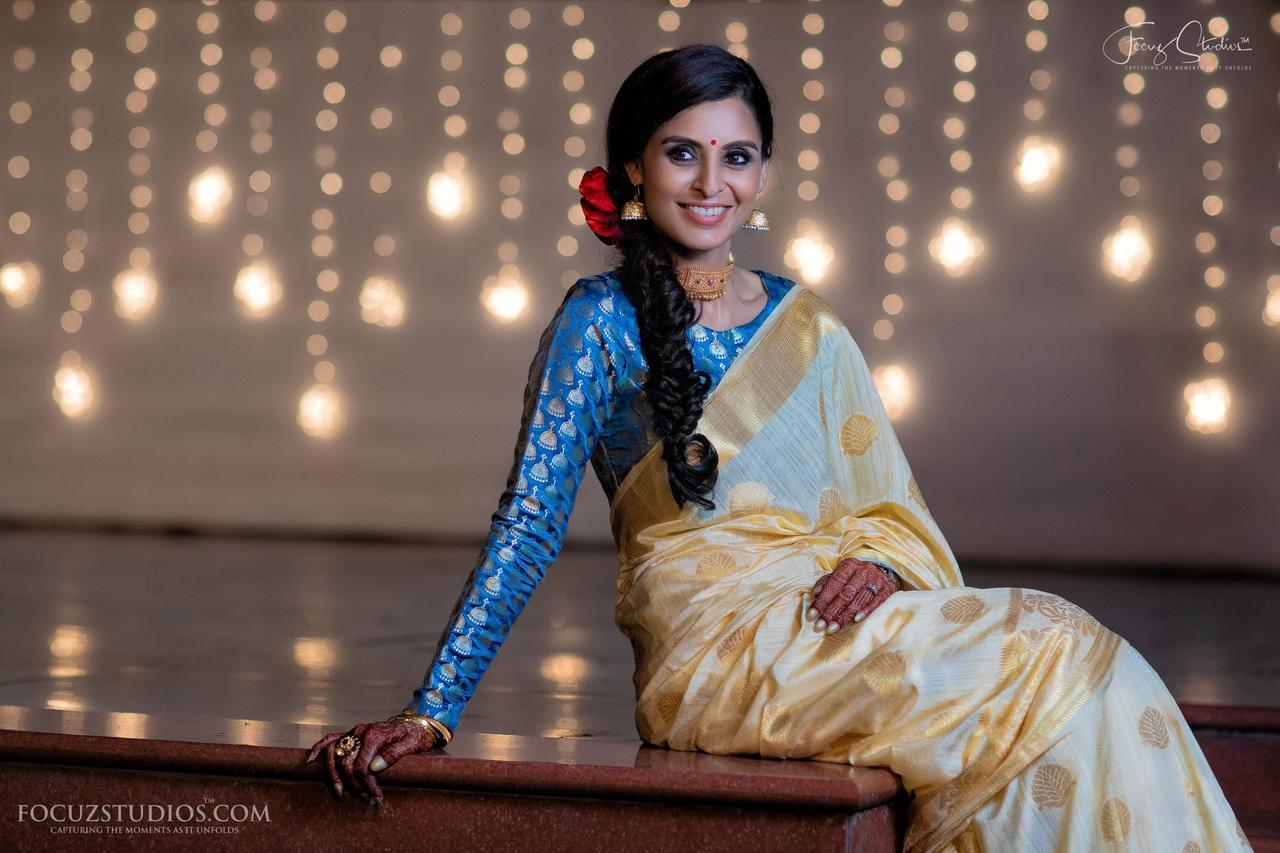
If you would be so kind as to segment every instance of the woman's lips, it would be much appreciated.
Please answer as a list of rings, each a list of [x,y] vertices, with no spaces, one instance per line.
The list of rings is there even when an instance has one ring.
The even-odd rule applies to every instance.
[[[722,221],[727,215],[732,206],[714,205],[699,205],[699,207],[710,208],[720,208],[720,212],[713,216],[707,216],[695,211],[689,205],[683,204],[678,205],[696,222],[702,225],[715,225]]]

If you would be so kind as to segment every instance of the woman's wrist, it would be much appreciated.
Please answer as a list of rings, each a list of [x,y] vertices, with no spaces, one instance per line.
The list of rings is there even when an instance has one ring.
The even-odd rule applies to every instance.
[[[902,589],[904,585],[900,576],[889,566],[878,560],[865,560],[883,571],[887,578],[893,585],[896,590]]]
[[[410,708],[406,708],[397,714],[389,718],[389,720],[402,720],[414,723],[433,734],[435,743],[441,746],[447,746],[453,737],[452,731],[442,722],[433,718],[418,714]]]

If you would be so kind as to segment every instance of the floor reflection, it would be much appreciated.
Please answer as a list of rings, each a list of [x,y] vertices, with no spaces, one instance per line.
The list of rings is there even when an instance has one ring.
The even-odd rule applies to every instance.
[[[0,728],[20,727],[21,708],[61,710],[73,727],[78,712],[106,713],[108,729],[129,737],[146,736],[146,714],[179,714],[294,723],[321,732],[398,713],[427,670],[441,630],[475,558],[476,549],[8,531],[0,534],[0,578],[7,592],[6,617],[0,627]],[[634,739],[633,653],[614,623],[617,560],[609,553],[566,550],[528,604],[461,719],[467,730],[559,738]],[[1261,578],[1181,579],[987,569],[967,564],[965,577],[975,586],[1020,586],[1058,593],[1086,608],[1141,650],[1183,703],[1280,706],[1279,640],[1272,626],[1280,582]],[[258,743],[268,734],[249,724],[227,734],[236,743]]]

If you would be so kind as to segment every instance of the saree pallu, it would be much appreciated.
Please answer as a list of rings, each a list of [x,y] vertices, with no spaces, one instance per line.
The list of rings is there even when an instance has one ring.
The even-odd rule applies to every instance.
[[[1249,846],[1180,711],[1157,675],[1131,646],[1080,608],[1056,595],[1021,588],[966,588],[953,554],[927,507],[892,428],[869,370],[851,335],[826,302],[799,284],[790,290],[709,396],[698,427],[717,447],[721,465],[712,511],[674,504],[658,445],[634,466],[615,494],[610,518],[619,551],[617,622],[635,653],[636,727],[645,742],[675,749],[889,767],[913,795],[904,847],[908,850],[1240,850]],[[899,572],[906,585],[863,621],[826,636],[802,618],[803,595],[845,556],[882,560]]]

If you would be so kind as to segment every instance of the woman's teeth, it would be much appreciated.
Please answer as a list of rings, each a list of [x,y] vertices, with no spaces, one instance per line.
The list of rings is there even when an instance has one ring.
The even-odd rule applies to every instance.
[[[704,207],[692,205],[684,205],[689,209],[703,216],[715,216],[727,209],[725,206],[708,207]]]

